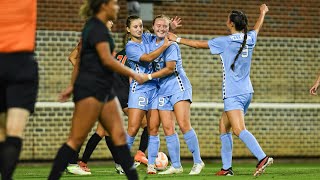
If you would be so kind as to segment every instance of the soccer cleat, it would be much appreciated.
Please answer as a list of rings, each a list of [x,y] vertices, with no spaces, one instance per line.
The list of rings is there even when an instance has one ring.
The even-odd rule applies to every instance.
[[[115,171],[119,174],[121,175],[125,174],[123,169],[122,168],[120,164],[115,163]]]
[[[159,174],[163,175],[168,174],[178,174],[183,172],[183,170],[182,166],[179,168],[175,168],[171,165],[168,169],[162,172],[158,173]]]
[[[192,168],[189,174],[190,175],[195,175],[199,174],[204,167],[206,165],[202,162],[200,163],[195,163]]]
[[[88,168],[87,163],[81,162],[83,161],[78,161],[78,165],[79,165],[81,169],[87,172],[90,172],[90,169]]]
[[[234,174],[233,169],[232,171],[232,167],[228,168],[230,169],[225,170],[221,168],[222,169],[215,174],[217,176],[233,176]]]
[[[257,164],[255,174],[254,172],[254,176],[258,176],[262,174],[265,170],[266,168],[272,164],[273,164],[273,158],[271,157],[266,156],[264,159],[260,160],[261,161]]]
[[[78,175],[91,175],[91,172],[84,171],[78,164],[69,164],[67,168],[65,169],[67,169],[67,173]]]
[[[155,165],[151,164],[148,164],[147,167],[147,174],[156,174],[157,172],[156,168],[155,170]]]
[[[137,163],[138,162],[142,163],[146,165],[148,164],[148,160],[145,155],[146,154],[141,151],[139,149],[134,157],[134,159]]]

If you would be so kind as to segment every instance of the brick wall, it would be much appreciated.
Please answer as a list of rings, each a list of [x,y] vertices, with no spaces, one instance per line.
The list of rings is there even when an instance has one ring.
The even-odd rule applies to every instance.
[[[299,38],[277,37],[265,37],[261,36],[258,40],[253,57],[251,72],[251,77],[255,92],[253,102],[304,102],[308,103],[313,102],[319,102],[319,98],[309,96],[308,91],[316,77],[319,68],[316,64],[320,61],[318,54],[319,48],[320,38]],[[37,53],[40,69],[40,85],[38,102],[56,101],[58,93],[69,84],[72,67],[67,58],[68,54],[77,43],[79,36],[79,32],[69,31],[58,31],[38,30],[37,37]],[[190,48],[186,46],[180,45],[183,61],[183,65],[193,86],[193,101],[204,102],[221,102],[221,83],[222,71],[219,56],[210,55],[210,51]],[[208,39],[214,36],[204,35],[195,35],[183,34],[180,36],[196,39]],[[117,50],[121,49],[121,41],[122,33],[114,33],[115,40],[117,45]]]
[[[320,141],[317,140],[320,136],[319,132],[320,128],[319,118],[320,120],[320,106],[315,104],[306,105],[278,104],[259,104],[253,103],[250,108],[246,116],[246,128],[254,134],[264,151],[271,156],[281,156],[286,157],[290,156],[305,157],[320,157]],[[25,133],[25,139],[21,159],[28,160],[40,160],[53,159],[58,149],[66,140],[69,132],[71,115],[74,107],[70,104],[42,104],[37,106],[35,115],[30,118]],[[192,125],[198,136],[202,157],[220,157],[220,142],[218,128],[218,124],[223,108],[223,103],[193,103],[191,110],[191,119]],[[234,157],[252,157],[251,153],[239,139],[234,136],[234,149],[233,153]],[[92,156],[93,159],[107,158],[111,158],[111,155],[103,139],[97,147]],[[178,126],[175,126],[180,138],[181,157],[192,157],[180,132]],[[167,152],[163,131],[164,130],[160,129],[160,138],[161,140],[160,151]],[[138,149],[141,129],[136,138],[132,151],[134,153]],[[87,139],[89,139],[96,129],[94,127]],[[85,143],[79,156],[82,157],[82,153],[85,147]],[[125,124],[127,128],[127,120]]]
[[[172,17],[177,15],[182,17],[184,26],[177,32],[184,34],[224,35],[226,32],[225,22],[229,12],[234,9],[239,9],[245,12],[249,19],[249,24],[252,28],[259,15],[259,4],[266,3],[269,7],[270,11],[266,18],[266,22],[261,32],[261,36],[274,37],[319,37],[320,14],[319,13],[320,3],[316,0],[303,0],[299,1],[293,0],[282,1],[282,0],[263,1],[249,0],[245,1],[231,0],[177,0],[173,2],[154,3],[154,14],[165,14]],[[38,0],[38,30],[45,30],[80,31],[84,21],[79,18],[78,11],[82,1],[78,0]],[[118,0],[120,7],[120,12],[118,16],[118,20],[115,24],[115,32],[123,32],[127,13],[126,1],[122,0]]]

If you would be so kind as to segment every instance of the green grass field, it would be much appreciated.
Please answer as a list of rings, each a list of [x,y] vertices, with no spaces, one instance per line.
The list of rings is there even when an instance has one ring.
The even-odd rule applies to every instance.
[[[214,176],[214,173],[219,170],[220,164],[215,163],[215,164],[209,161],[206,162],[206,165],[200,175],[192,176],[187,175],[191,169],[192,165],[190,162],[183,162],[184,172],[183,174],[171,175],[146,175],[146,167],[142,165],[139,166],[137,170],[138,170],[140,179],[149,179],[174,180],[178,179],[182,180],[188,180],[190,179],[195,180],[218,179],[230,179],[235,180],[242,179],[252,179],[267,180],[271,179],[282,180],[308,180],[312,179],[316,180],[320,179],[320,163],[318,162],[314,163],[310,162],[302,163],[279,163],[275,158],[275,164],[267,168],[265,173],[263,175],[256,178],[252,175],[254,171],[255,167],[255,163],[241,162],[236,162],[233,166],[235,176],[231,177],[220,177]],[[79,176],[67,174],[64,174],[61,179],[66,180],[70,179],[74,180],[81,179],[95,180],[114,179],[120,180],[122,179],[126,179],[124,175],[119,175],[115,173],[113,165],[110,162],[106,163],[100,162],[98,163],[91,163],[94,164],[89,166],[93,175],[87,176]],[[35,179],[46,179],[50,170],[51,164],[47,163],[36,164],[26,163],[20,163],[17,169],[16,168],[14,179],[18,180]]]

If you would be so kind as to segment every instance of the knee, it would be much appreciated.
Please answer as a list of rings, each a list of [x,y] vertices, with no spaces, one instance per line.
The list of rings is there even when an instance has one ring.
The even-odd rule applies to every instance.
[[[158,135],[159,130],[159,126],[155,126],[153,127],[149,127],[148,130],[149,135],[153,135],[154,136]]]
[[[134,135],[135,137],[139,129],[139,126],[128,126],[128,130],[127,131],[128,135],[129,135],[133,137]]]
[[[167,126],[163,125],[163,129],[166,136],[171,135],[175,133],[175,127],[173,126]]]

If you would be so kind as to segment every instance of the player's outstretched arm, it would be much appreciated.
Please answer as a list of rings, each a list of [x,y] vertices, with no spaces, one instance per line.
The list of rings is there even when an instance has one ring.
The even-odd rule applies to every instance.
[[[163,45],[156,50],[148,54],[144,54],[140,57],[140,61],[148,62],[152,62],[154,60],[172,44],[172,41],[169,41],[168,38],[165,38]]]
[[[179,37],[178,36],[174,34],[169,32],[168,35],[169,40],[174,41],[178,43],[186,45],[192,47],[196,48],[209,49],[208,41],[196,40],[187,39]]]
[[[313,86],[311,87],[310,91],[309,91],[311,95],[317,95],[317,90],[320,84],[320,72],[319,75]]]
[[[257,34],[259,33],[260,29],[261,28],[264,21],[265,15],[269,10],[266,4],[262,4],[260,7],[260,15],[253,29],[255,30]]]

